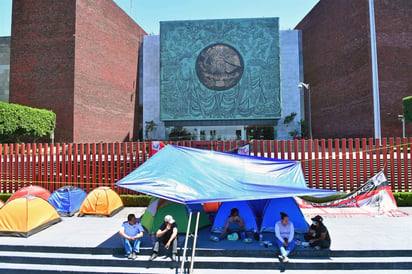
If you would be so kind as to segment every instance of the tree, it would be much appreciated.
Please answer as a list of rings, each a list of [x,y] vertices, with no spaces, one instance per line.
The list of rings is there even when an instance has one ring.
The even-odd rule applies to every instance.
[[[33,108],[16,104],[11,104],[3,102],[0,102],[0,134],[2,137],[15,138],[19,141],[19,137],[27,136],[28,137],[36,137],[34,138],[49,136],[54,132],[56,124],[56,114],[49,110]]]
[[[173,127],[168,136],[169,140],[176,140],[174,141],[183,140],[191,140],[192,134],[185,129],[184,127],[180,126],[177,126]]]
[[[412,96],[407,96],[402,99],[403,103],[403,113],[405,120],[410,121],[412,121]]]

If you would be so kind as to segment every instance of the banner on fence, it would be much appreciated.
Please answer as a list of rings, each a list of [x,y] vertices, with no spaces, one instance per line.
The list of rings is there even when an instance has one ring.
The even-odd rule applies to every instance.
[[[321,203],[309,202],[299,198],[296,198],[299,207],[303,209],[331,209],[354,208],[360,208],[373,215],[375,214],[392,216],[409,215],[406,213],[398,210],[396,202],[384,173],[380,171],[363,185],[354,191],[341,198],[326,202]],[[335,211],[319,210],[316,214],[323,214],[344,213],[345,211]],[[349,212],[357,212],[355,211],[346,211],[347,214]]]

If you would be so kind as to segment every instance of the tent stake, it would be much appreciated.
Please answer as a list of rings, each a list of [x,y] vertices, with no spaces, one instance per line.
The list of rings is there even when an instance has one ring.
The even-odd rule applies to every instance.
[[[194,242],[193,240],[192,254],[191,259],[190,272],[188,273],[193,273],[194,260],[195,256],[196,244],[197,241],[198,227],[200,216],[200,211],[197,211],[196,224],[195,229]]]
[[[190,229],[192,217],[192,211],[190,211],[189,216],[187,229],[185,241],[184,246],[181,265],[180,273],[183,274],[184,272],[184,266],[186,258],[187,245],[189,236]]]

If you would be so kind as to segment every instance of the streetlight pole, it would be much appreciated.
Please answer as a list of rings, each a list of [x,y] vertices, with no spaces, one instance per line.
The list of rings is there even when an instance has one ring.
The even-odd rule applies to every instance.
[[[310,89],[310,85],[302,82],[300,82],[298,86],[300,88],[306,89],[308,93],[308,127],[309,139],[312,139],[312,131],[311,114],[311,98]]]
[[[403,115],[398,115],[398,119],[401,120],[402,124],[402,135],[404,139],[406,134],[405,129],[405,116]]]

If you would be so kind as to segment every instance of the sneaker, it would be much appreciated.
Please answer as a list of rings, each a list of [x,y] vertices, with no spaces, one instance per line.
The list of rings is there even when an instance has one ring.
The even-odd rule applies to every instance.
[[[171,260],[174,262],[178,261],[177,260],[177,258],[176,254],[172,254]]]
[[[128,253],[127,256],[128,259],[133,259],[133,253]]]
[[[156,257],[157,259],[158,254],[154,253],[153,253],[149,259],[149,261],[153,261]]]
[[[282,255],[278,255],[278,257],[281,263],[282,262],[283,262],[285,257]]]
[[[284,256],[283,261],[285,263],[289,262],[289,258],[286,256]]]
[[[244,241],[242,242],[247,243],[252,243],[253,240],[250,238],[246,238],[242,240]]]
[[[132,260],[135,260],[137,258],[137,254],[138,253],[134,252],[132,254]]]
[[[218,240],[220,239],[216,236],[212,236],[214,235],[210,236],[210,240],[216,242],[220,241]]]

